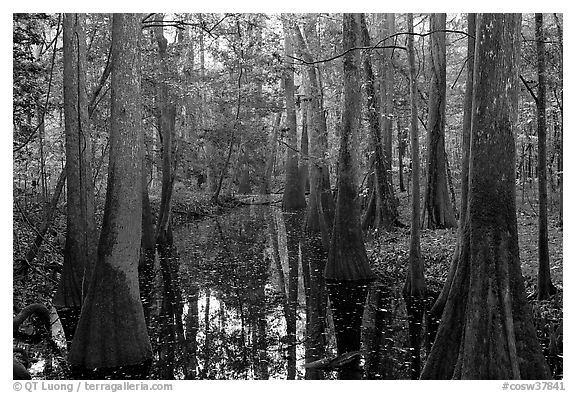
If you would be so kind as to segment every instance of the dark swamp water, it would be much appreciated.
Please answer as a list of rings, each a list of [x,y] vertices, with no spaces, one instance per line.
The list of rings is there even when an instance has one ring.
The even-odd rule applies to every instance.
[[[326,285],[322,277],[326,256],[319,252],[320,244],[302,236],[301,216],[282,213],[279,208],[259,205],[236,208],[224,214],[178,225],[174,229],[174,246],[168,259],[158,255],[151,270],[141,271],[141,292],[153,353],[151,369],[142,376],[153,380],[188,379],[252,380],[257,379],[337,379],[341,358],[337,356],[333,311],[335,305],[328,301]],[[365,239],[369,258],[377,268],[379,280],[368,287],[361,324],[356,330],[361,332],[361,378],[366,379],[410,379],[412,375],[408,323],[402,293],[406,272],[406,261],[383,250],[379,237]],[[65,360],[54,358],[47,347],[33,353],[37,361],[31,369],[33,376],[40,379],[70,379]],[[62,349],[66,346],[55,312],[53,332]],[[546,319],[536,318],[538,331],[545,354],[549,341],[540,322]],[[428,347],[426,335],[422,334],[421,360],[423,365]],[[121,371],[114,378],[126,379],[134,377]],[[560,362],[554,374],[555,378],[563,376]],[[393,235],[384,242],[396,241]]]
[[[259,205],[239,208],[227,214],[180,225],[174,228],[174,247],[171,258],[157,258],[148,287],[143,290],[144,303],[154,355],[150,378],[158,379],[336,379],[337,373],[334,364],[327,361],[336,357],[336,344],[333,320],[322,275],[324,257],[318,254],[315,242],[299,237],[299,216],[283,214],[278,208]],[[410,377],[409,357],[406,320],[398,288],[380,284],[369,287],[362,325],[362,361],[364,379],[405,379]],[[320,368],[303,367],[315,361]]]

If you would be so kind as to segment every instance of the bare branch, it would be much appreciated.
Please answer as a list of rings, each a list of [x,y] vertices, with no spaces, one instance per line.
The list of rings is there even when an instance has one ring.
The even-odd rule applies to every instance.
[[[384,41],[403,35],[409,35],[416,36],[425,37],[438,32],[454,33],[458,34],[462,34],[469,37],[476,39],[466,32],[455,30],[443,29],[441,30],[436,30],[425,33],[402,32],[396,33],[384,38],[376,43],[375,45],[368,47],[357,47],[351,48],[341,53],[330,58],[309,62],[302,59],[290,56],[289,57],[302,63],[309,65],[328,62],[332,61],[339,58],[352,51],[357,50],[363,50],[386,49],[388,48],[393,49],[399,49],[406,50],[406,47],[399,46],[393,45],[381,45]]]
[[[528,90],[531,95],[535,101],[537,103],[538,103],[538,99],[537,97],[530,86],[529,86],[527,82],[522,75],[519,75],[520,78],[523,83]]]
[[[344,56],[348,53],[357,50],[365,50],[369,51],[375,49],[383,49],[390,48],[406,50],[406,48],[399,46],[392,45],[388,46],[381,46],[359,47],[351,48],[342,53],[327,59],[320,60],[314,61],[308,61],[292,56],[287,56],[290,58],[298,61],[303,64],[310,65],[321,63],[329,62]]]

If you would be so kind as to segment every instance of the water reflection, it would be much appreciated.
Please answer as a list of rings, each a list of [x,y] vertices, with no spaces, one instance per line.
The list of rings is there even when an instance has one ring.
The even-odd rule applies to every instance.
[[[336,379],[338,367],[351,359],[337,355],[332,311],[337,304],[329,304],[323,273],[327,257],[321,238],[309,234],[301,235],[301,216],[284,214],[278,209],[265,206],[251,206],[236,210],[224,216],[209,218],[179,226],[174,231],[174,247],[144,256],[139,269],[141,294],[154,356],[149,379]],[[389,265],[388,284],[378,283],[368,288],[369,294],[362,321],[361,335],[364,379],[409,378],[410,356],[405,328],[406,318],[400,288],[390,283],[400,282],[405,273],[397,265]],[[41,354],[39,365],[47,367],[43,375],[48,378],[59,371],[52,371],[50,359]],[[360,316],[352,310],[351,314],[357,321]],[[124,379],[126,375],[115,375]]]
[[[174,230],[174,249],[169,259],[157,258],[155,283],[150,308],[150,330],[156,357],[151,376],[164,379],[310,379],[333,378],[335,373],[305,368],[304,364],[335,354],[334,333],[328,324],[326,290],[322,275],[325,256],[322,252],[320,239],[301,239],[302,214],[284,214],[278,209],[265,206],[252,206],[236,210],[228,215],[182,225]]]

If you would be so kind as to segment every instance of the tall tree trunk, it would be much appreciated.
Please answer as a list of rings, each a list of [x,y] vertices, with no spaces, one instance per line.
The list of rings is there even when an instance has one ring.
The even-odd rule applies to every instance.
[[[560,112],[560,136],[558,160],[558,170],[559,194],[560,198],[559,205],[559,225],[562,225],[563,221],[563,149],[562,151],[563,139],[563,53],[563,29],[557,14],[555,12],[554,16],[556,24],[561,56],[559,56],[559,63],[560,69],[559,76],[561,89],[560,90],[560,97],[558,101]]]
[[[368,117],[370,129],[371,140],[374,150],[374,166],[375,170],[374,187],[375,191],[372,195],[372,198],[376,198],[375,209],[372,210],[374,215],[363,220],[363,226],[380,227],[387,229],[391,229],[396,222],[398,217],[398,213],[392,189],[391,176],[391,170],[388,172],[386,161],[386,154],[383,148],[383,144],[382,131],[380,127],[380,109],[378,106],[375,84],[375,77],[373,71],[369,53],[365,53],[363,60],[363,65],[365,80],[365,87],[368,105]],[[364,47],[370,47],[370,39],[365,19],[364,14],[360,14],[360,22],[361,42]],[[391,122],[386,118],[385,132],[390,134],[389,141],[391,145]],[[391,162],[391,150],[387,160]],[[385,111],[391,110],[387,107]]]
[[[96,229],[94,209],[94,193],[90,163],[90,135],[88,117],[88,107],[86,89],[86,59],[85,18],[84,14],[65,14],[63,23],[64,75],[64,104],[66,147],[67,207],[67,228],[63,270],[53,303],[61,316],[68,341],[72,339],[90,278],[96,259]]]
[[[306,207],[306,203],[303,190],[299,181],[298,170],[297,137],[297,128],[294,92],[294,65],[291,56],[293,56],[293,46],[290,31],[290,21],[286,19],[289,16],[283,15],[284,44],[285,58],[286,63],[283,72],[287,118],[286,122],[287,132],[287,139],[286,178],[282,204],[283,210],[289,211]]]
[[[470,145],[470,139],[472,112],[472,98],[474,71],[474,61],[475,39],[473,38],[476,32],[476,14],[469,13],[467,17],[467,29],[468,33],[467,52],[467,76],[463,107],[462,144],[461,185],[461,195],[460,204],[461,208],[458,232],[458,237],[455,251],[453,255],[450,268],[446,282],[439,296],[430,311],[432,325],[428,332],[430,336],[430,341],[433,342],[438,324],[442,315],[448,296],[449,291],[459,260],[466,257],[469,251],[468,244],[462,242],[465,237],[464,231],[466,222],[468,221],[468,196]]]
[[[538,151],[538,175],[539,197],[539,235],[538,240],[539,258],[538,281],[537,296],[539,300],[545,300],[555,293],[556,289],[552,283],[550,273],[548,238],[548,211],[547,174],[546,163],[547,157],[546,136],[546,55],[544,47],[543,20],[543,15],[540,13],[535,13],[535,20],[538,79],[537,117]]]
[[[326,120],[322,106],[322,95],[319,70],[315,64],[306,65],[307,86],[309,90],[308,101],[304,104],[308,107],[307,128],[309,139],[309,160],[310,192],[306,215],[304,222],[304,232],[301,245],[303,272],[309,270],[309,294],[307,298],[306,343],[306,362],[310,363],[321,359],[325,357],[326,337],[327,289],[323,274],[327,260],[334,206],[330,185],[328,166],[324,158],[327,151],[327,133]],[[293,34],[296,44],[297,54],[308,62],[314,61],[311,54],[318,51],[316,44],[316,21],[317,15],[308,15],[303,34],[299,26],[293,25]],[[323,379],[324,374],[320,369],[306,368],[305,379]]]
[[[428,129],[428,163],[427,180],[424,201],[423,218],[426,222],[426,227],[430,229],[456,227],[456,217],[449,198],[446,175],[445,154],[445,118],[446,96],[446,55],[445,32],[440,30],[446,30],[446,14],[431,14],[430,30],[435,33],[431,34],[430,45],[431,75],[429,93]]]
[[[426,284],[424,274],[424,265],[421,254],[420,241],[420,175],[418,121],[418,110],[416,101],[417,91],[416,71],[413,36],[413,14],[407,14],[408,33],[408,58],[410,70],[410,97],[411,117],[410,126],[411,146],[412,180],[411,217],[410,236],[409,267],[403,291],[408,317],[411,354],[411,371],[412,379],[417,379],[420,372],[420,335],[425,307]]]
[[[123,367],[123,378],[142,378],[147,374],[152,354],[142,306],[139,295],[137,268],[141,241],[141,217],[142,197],[140,172],[142,168],[143,139],[140,109],[140,57],[139,53],[140,19],[139,14],[113,14],[112,45],[114,63],[111,83],[112,97],[110,157],[107,193],[97,261],[84,303],[69,355],[69,363],[77,368],[79,376],[96,375],[102,378],[98,371],[109,376],[113,372]]]
[[[361,321],[369,282],[376,278],[370,267],[363,239],[360,223],[360,215],[357,197],[357,144],[361,113],[360,108],[360,87],[359,52],[349,50],[359,44],[358,36],[360,32],[360,14],[344,14],[342,31],[344,58],[344,102],[340,140],[337,201],[333,229],[328,258],[324,274],[328,287],[333,313],[338,355],[342,355],[360,350],[360,335]],[[339,374],[339,379],[360,379],[362,375],[359,357],[354,357],[351,362],[342,367]]]
[[[266,161],[266,166],[264,179],[261,185],[260,192],[263,194],[270,194],[271,190],[273,169],[276,160],[276,156],[278,141],[278,133],[280,128],[281,118],[282,112],[277,112],[274,118],[274,122],[272,132],[269,137],[268,148],[268,153]]]
[[[381,97],[381,109],[382,121],[381,123],[384,148],[384,159],[386,168],[389,176],[392,194],[391,195],[393,201],[395,197],[394,193],[392,177],[392,140],[393,118],[393,113],[394,73],[392,65],[392,60],[393,50],[389,48],[383,49],[383,57],[381,64],[381,73],[380,77],[381,83],[381,87],[380,91]],[[383,37],[389,37],[396,33],[395,28],[395,13],[387,13],[383,15]]]
[[[458,262],[436,339],[422,374],[421,379],[549,379],[550,372],[541,350],[532,320],[532,311],[526,297],[519,257],[515,194],[515,127],[517,118],[518,94],[519,43],[521,20],[520,14],[479,14],[477,18],[471,137],[468,208],[461,248],[470,250]]]
[[[162,26],[163,14],[156,14],[155,22],[161,26],[154,27],[154,32],[157,43],[160,63],[160,81],[157,95],[160,108],[160,132],[162,136],[162,186],[160,207],[158,215],[158,219],[156,239],[157,244],[162,248],[166,246],[171,246],[172,242],[172,232],[170,215],[171,211],[171,199],[173,187],[173,164],[172,153],[173,145],[172,141],[175,129],[176,113],[176,105],[169,92],[167,80],[169,76],[167,61],[167,40],[164,35]]]
[[[334,211],[334,202],[331,191],[328,164],[325,159],[328,148],[328,135],[322,102],[322,94],[319,71],[316,65],[307,65],[307,74],[310,87],[310,112],[308,130],[309,136],[310,193],[305,224],[306,238],[311,239],[320,239],[326,255],[329,247]],[[297,26],[293,27],[294,38],[297,43],[298,54],[308,62],[312,62],[312,53],[318,50],[315,45],[316,25],[316,16],[314,15],[305,23],[304,36]]]

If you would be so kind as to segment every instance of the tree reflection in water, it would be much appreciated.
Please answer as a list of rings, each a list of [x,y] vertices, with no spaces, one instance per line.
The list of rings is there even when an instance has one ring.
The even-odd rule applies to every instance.
[[[284,217],[279,209],[263,206],[252,206],[235,210],[227,215],[181,225],[174,228],[174,248],[170,259],[164,261],[157,259],[154,273],[155,287],[148,301],[151,315],[149,327],[155,354],[152,376],[156,378],[199,379],[309,379],[333,378],[335,373],[303,368],[304,364],[335,354],[333,331],[328,334],[326,290],[322,275],[325,256],[320,247],[320,239],[301,239],[302,216]]]

